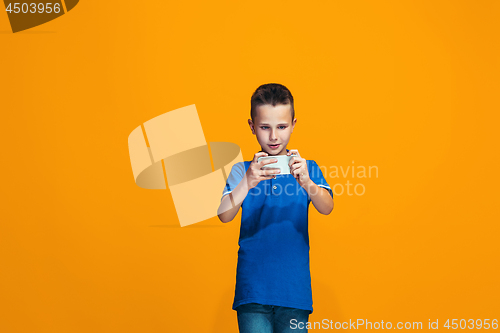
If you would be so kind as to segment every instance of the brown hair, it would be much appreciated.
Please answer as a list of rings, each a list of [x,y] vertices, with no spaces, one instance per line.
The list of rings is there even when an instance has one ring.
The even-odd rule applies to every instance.
[[[295,116],[294,103],[293,97],[291,93],[288,88],[283,85],[275,83],[271,83],[267,84],[264,84],[258,87],[253,94],[251,98],[251,118],[253,122],[256,112],[257,107],[264,105],[271,105],[274,107],[277,105],[291,105],[292,122]]]

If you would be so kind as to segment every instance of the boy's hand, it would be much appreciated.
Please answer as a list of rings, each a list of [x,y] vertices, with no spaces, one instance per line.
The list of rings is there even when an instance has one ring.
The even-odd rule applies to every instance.
[[[291,173],[296,179],[301,186],[303,187],[309,183],[310,179],[307,166],[306,159],[302,158],[296,149],[287,151],[287,156],[293,156],[290,160],[289,164]]]
[[[264,160],[258,163],[258,158],[261,157],[268,156],[268,154],[264,152],[259,152],[254,155],[254,158],[249,167],[245,175],[247,180],[248,188],[251,189],[255,187],[260,181],[273,178],[275,175],[280,173],[282,171],[278,168],[270,168],[262,169],[263,166],[269,164],[277,162],[277,160],[275,159]]]

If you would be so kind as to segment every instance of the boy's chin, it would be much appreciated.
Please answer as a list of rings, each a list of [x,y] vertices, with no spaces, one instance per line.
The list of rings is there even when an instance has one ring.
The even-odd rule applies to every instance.
[[[283,149],[277,150],[265,149],[261,151],[267,152],[266,153],[270,156],[275,156],[281,153],[282,153]]]

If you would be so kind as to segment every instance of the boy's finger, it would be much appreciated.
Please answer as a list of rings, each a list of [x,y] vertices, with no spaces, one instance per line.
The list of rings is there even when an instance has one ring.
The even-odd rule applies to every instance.
[[[301,157],[300,156],[299,151],[296,149],[290,149],[289,152],[293,155]]]
[[[300,162],[300,160],[294,156],[294,157],[291,158],[288,165],[291,166],[293,166],[291,165],[299,162]]]
[[[259,152],[255,154],[254,157],[253,162],[257,163],[258,162],[258,158],[261,157],[267,156],[269,155],[265,152]]]
[[[275,163],[277,162],[277,159],[265,159],[267,160],[263,160],[259,162],[262,166],[265,165]]]
[[[291,166],[290,167],[291,172],[292,172],[297,169],[302,167],[302,165],[297,163]]]
[[[270,168],[268,169],[263,169],[261,173],[261,175],[273,175],[278,174],[282,171],[281,170],[280,168]]]

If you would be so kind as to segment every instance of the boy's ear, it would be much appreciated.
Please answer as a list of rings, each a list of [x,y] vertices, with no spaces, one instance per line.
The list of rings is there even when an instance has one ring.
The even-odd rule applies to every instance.
[[[291,132],[293,133],[293,130],[297,121],[297,118],[295,118],[292,122],[292,128]]]
[[[252,132],[252,134],[256,135],[255,134],[255,132],[254,125],[251,119],[248,119],[248,123]]]

